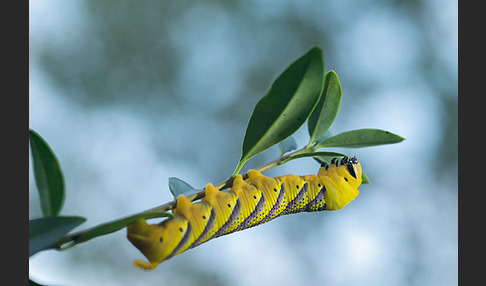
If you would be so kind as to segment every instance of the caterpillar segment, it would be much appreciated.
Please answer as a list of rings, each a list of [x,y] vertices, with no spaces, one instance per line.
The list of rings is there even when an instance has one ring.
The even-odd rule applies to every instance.
[[[212,206],[214,218],[212,219],[212,223],[208,230],[201,241],[201,243],[205,242],[210,239],[223,235],[223,231],[227,227],[223,227],[230,219],[233,212],[237,213],[239,211],[234,211],[237,204],[238,198],[234,192],[223,192],[219,190],[212,185],[208,183],[205,188],[205,196],[200,201],[209,203]]]
[[[174,256],[214,238],[258,225],[269,221],[279,216],[301,212],[311,212],[327,210],[338,210],[342,208],[355,198],[359,193],[358,188],[361,183],[362,169],[356,158],[345,157],[340,160],[335,158],[328,164],[324,162],[316,175],[287,175],[275,177],[268,177],[255,170],[248,170],[248,179],[244,180],[241,175],[236,176],[231,187],[226,191],[221,191],[210,184],[205,185],[205,196],[198,202],[192,202],[183,195],[179,195],[176,199],[176,206],[173,211],[174,217],[163,221],[158,224],[148,225],[144,219],[139,219],[133,224],[127,227],[127,238],[135,247],[139,249],[149,262],[134,260],[134,266],[147,270],[153,269],[162,262]]]
[[[270,177],[265,176],[259,172],[255,170],[250,170],[247,172],[248,176],[247,183],[256,187],[262,193],[264,200],[263,206],[259,214],[258,221],[255,225],[267,222],[280,215],[283,209],[283,201],[285,197],[283,186],[280,180],[276,178]]]

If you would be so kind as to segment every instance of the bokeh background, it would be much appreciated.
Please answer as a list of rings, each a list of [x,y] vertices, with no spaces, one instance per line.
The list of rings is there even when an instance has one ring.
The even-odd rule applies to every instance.
[[[132,260],[144,258],[125,238],[125,231],[98,238],[63,252],[45,251],[28,260],[31,279],[51,285],[330,285],[456,285],[458,281],[457,95],[458,33],[457,0],[444,0],[250,1],[31,1],[29,5],[29,126],[43,136],[59,158],[66,182],[66,200],[61,215],[81,215],[88,219],[78,230],[172,201],[167,185],[169,177],[179,177],[197,188],[226,179],[233,171],[239,158],[245,129],[253,108],[277,76],[293,61],[314,45],[323,48],[326,71],[335,70],[340,79],[343,93],[341,109],[331,130],[333,134],[359,128],[380,128],[397,134],[407,139],[398,144],[358,149],[332,149],[358,157],[372,184],[362,186],[357,199],[340,212],[300,213],[280,218],[261,226],[216,239],[167,261],[150,273],[132,268]],[[267,171],[267,176],[316,173],[319,164],[307,157]],[[30,161],[29,218],[37,218],[41,213]],[[260,165],[278,156],[278,148],[271,148],[247,163],[243,170]],[[308,136],[305,124],[294,136],[299,146],[307,144]]]

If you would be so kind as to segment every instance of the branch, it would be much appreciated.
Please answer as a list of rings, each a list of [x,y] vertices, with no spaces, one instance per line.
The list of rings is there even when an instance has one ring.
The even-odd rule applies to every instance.
[[[144,211],[124,218],[118,219],[67,235],[51,248],[62,250],[72,247],[76,244],[84,242],[101,235],[105,235],[125,227],[137,219],[142,218],[148,219],[172,215],[168,212],[176,207],[176,201],[172,201]],[[306,147],[278,158],[259,167],[255,168],[256,171],[262,172],[277,166],[298,158],[325,155],[343,155],[339,153],[327,152],[315,152],[315,147]],[[231,187],[235,176],[232,176],[227,179],[215,185],[216,189],[223,190]],[[206,195],[204,190],[197,193],[187,196],[190,201],[195,201],[201,199]],[[244,180],[248,178],[247,173],[242,174]],[[62,246],[68,243],[68,245]]]

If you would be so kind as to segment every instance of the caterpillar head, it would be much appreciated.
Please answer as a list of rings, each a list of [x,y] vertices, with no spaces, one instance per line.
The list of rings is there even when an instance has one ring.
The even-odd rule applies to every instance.
[[[144,219],[140,219],[130,226],[127,227],[127,238],[135,247],[139,249],[142,253],[149,261],[149,263],[137,260],[134,261],[134,266],[139,267],[146,270],[150,270],[154,268],[163,261],[173,256],[179,243],[183,239],[188,227],[188,222],[182,216],[175,216],[174,218],[163,221],[160,224],[148,225]]]
[[[340,160],[336,158],[332,159],[330,164],[323,162],[319,170],[318,175],[323,181],[327,189],[325,193],[326,209],[329,210],[337,210],[342,208],[355,198],[359,193],[358,189],[357,189],[362,182],[362,171],[361,166],[356,157],[351,158],[347,157],[344,157]]]

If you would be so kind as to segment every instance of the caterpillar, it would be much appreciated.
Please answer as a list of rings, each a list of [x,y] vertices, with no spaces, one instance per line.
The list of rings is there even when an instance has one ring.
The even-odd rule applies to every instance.
[[[198,202],[193,203],[183,195],[179,195],[176,199],[176,207],[172,210],[174,216],[159,223],[150,225],[143,219],[139,219],[133,224],[127,227],[127,238],[135,247],[139,249],[149,262],[135,260],[133,265],[146,270],[150,270],[156,267],[162,262],[212,239],[218,237],[262,224],[280,216],[294,213],[341,209],[351,201],[359,194],[358,187],[362,181],[362,167],[356,158],[344,157],[340,160],[334,157],[329,164],[323,162],[316,175],[306,175],[300,176],[291,174],[277,177],[268,177],[255,170],[248,170],[246,180],[240,175],[236,176],[231,187],[226,191],[221,191],[210,184],[205,185],[205,196]]]

